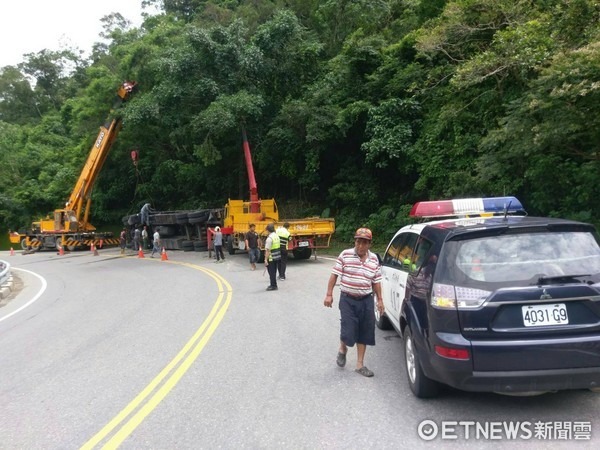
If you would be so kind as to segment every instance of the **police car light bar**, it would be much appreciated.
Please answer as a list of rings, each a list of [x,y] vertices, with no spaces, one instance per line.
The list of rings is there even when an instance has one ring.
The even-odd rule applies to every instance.
[[[419,202],[413,205],[410,213],[410,217],[427,217],[460,216],[488,214],[525,212],[521,202],[515,197],[509,196],[507,197],[481,198],[460,199],[437,201],[431,201]]]

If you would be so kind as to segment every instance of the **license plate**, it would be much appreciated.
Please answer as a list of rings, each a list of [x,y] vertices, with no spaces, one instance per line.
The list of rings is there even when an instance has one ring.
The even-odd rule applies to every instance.
[[[549,305],[531,305],[522,307],[523,323],[527,327],[554,325],[562,325],[569,324],[567,310],[565,304],[553,304]]]
[[[298,243],[298,247],[307,247],[309,246],[309,242],[307,241],[301,241],[299,242]]]

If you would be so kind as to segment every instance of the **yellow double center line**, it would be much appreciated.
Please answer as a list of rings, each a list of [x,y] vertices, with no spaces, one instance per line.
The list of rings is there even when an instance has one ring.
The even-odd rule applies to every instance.
[[[132,401],[112,420],[87,442],[83,445],[81,449],[91,449],[102,441],[115,429],[121,426],[106,443],[102,448],[110,449],[117,448],[158,405],[175,386],[197,358],[209,340],[221,321],[231,301],[232,295],[232,287],[224,278],[212,271],[197,265],[179,262],[169,262],[192,268],[203,272],[215,280],[219,292],[218,297],[209,315],[192,337],[175,357],[148,385],[138,396]]]

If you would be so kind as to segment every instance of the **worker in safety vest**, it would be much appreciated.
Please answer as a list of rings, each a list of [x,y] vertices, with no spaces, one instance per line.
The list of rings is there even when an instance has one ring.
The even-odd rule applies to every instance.
[[[268,224],[265,229],[270,233],[265,242],[265,249],[264,264],[269,273],[270,283],[266,290],[270,291],[278,289],[276,277],[278,262],[281,258],[280,243],[280,239],[276,232],[273,224]]]
[[[285,222],[282,227],[277,228],[276,232],[280,239],[281,258],[278,265],[279,276],[279,280],[286,280],[286,270],[288,254],[288,246],[290,235],[288,228],[290,226],[288,222]]]

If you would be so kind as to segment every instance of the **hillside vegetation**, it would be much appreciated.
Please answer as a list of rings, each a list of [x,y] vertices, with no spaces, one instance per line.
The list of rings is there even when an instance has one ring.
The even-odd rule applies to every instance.
[[[162,7],[162,14],[147,17],[140,28],[134,28],[117,13],[104,18],[104,30],[90,58],[83,58],[77,48],[26,54],[21,65],[0,68],[0,230],[17,229],[64,204],[113,101],[115,91],[123,80],[137,80],[140,92],[121,111],[125,124],[94,189],[91,222],[98,226],[120,223],[122,215],[137,212],[144,202],[163,210],[222,206],[230,198],[248,198],[248,187],[241,143],[241,126],[247,128],[261,198],[275,197],[287,216],[326,214],[336,218],[339,239],[346,239],[357,225],[369,225],[383,242],[406,220],[411,203],[422,199],[516,195],[530,213],[566,217],[600,223],[600,105],[600,4],[594,0],[352,0],[211,0],[145,0],[146,4]],[[139,150],[139,164],[132,165],[130,151]]]

